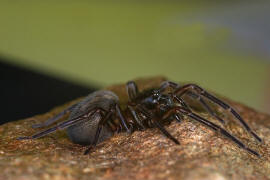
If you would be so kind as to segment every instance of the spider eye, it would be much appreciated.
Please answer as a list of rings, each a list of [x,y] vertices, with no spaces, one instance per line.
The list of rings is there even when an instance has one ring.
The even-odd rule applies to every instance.
[[[160,95],[159,91],[155,91],[157,90],[153,91],[152,96],[154,98],[159,98],[160,96]]]

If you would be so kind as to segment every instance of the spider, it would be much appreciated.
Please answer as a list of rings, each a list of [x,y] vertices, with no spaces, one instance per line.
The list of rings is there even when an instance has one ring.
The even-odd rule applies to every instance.
[[[244,143],[220,126],[202,117],[194,112],[183,99],[182,96],[186,95],[200,102],[207,112],[223,124],[226,122],[217,115],[205,101],[207,99],[232,114],[239,122],[257,141],[262,142],[261,138],[255,133],[235,110],[229,105],[208,92],[196,84],[188,84],[181,86],[179,84],[169,81],[165,81],[157,88],[149,89],[139,92],[135,81],[130,81],[125,84],[129,99],[124,110],[120,109],[118,96],[111,91],[105,90],[96,91],[90,94],[81,101],[69,107],[55,116],[42,123],[33,125],[33,128],[39,128],[49,126],[64,116],[65,114],[70,113],[69,119],[43,131],[37,133],[31,136],[23,137],[19,137],[18,140],[29,139],[34,139],[42,137],[58,130],[67,129],[67,133],[70,140],[75,143],[83,145],[89,145],[84,154],[88,154],[92,148],[99,143],[112,136],[114,132],[126,132],[131,133],[136,130],[144,130],[148,128],[157,128],[168,138],[176,144],[180,144],[178,140],[167,131],[164,126],[175,120],[181,122],[184,116],[188,117],[198,122],[223,135],[232,141],[241,148],[254,155],[260,157],[259,153],[247,147]]]

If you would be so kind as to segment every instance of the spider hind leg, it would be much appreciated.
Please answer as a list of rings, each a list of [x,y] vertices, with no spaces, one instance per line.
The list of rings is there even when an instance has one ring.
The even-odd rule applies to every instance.
[[[40,123],[32,125],[32,128],[40,128],[47,127],[57,121],[65,115],[70,112],[71,112],[71,110],[75,107],[76,107],[77,104],[74,104],[65,109],[61,112],[54,116],[48,119],[47,121]]]

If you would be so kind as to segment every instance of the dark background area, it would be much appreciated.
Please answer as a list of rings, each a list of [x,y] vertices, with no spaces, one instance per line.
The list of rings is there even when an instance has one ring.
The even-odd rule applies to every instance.
[[[1,107],[1,113],[0,124],[19,119],[30,117],[37,114],[44,113],[56,106],[64,103],[74,99],[78,97],[84,96],[91,92],[97,88],[83,86],[45,75],[22,68],[11,64],[3,63],[3,60],[7,61],[4,57],[0,57],[0,77],[1,87],[0,91]]]

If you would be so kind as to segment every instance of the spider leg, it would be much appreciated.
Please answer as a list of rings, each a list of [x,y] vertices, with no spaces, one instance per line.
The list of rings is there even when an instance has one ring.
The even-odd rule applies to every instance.
[[[178,140],[173,137],[157,120],[154,120],[153,122],[156,127],[168,138],[174,142],[176,144],[180,144]]]
[[[168,87],[170,87],[174,89],[178,88],[181,86],[179,84],[169,81],[166,81],[162,82],[159,88],[160,92],[164,92]]]
[[[174,114],[174,118],[180,123],[182,122],[183,116],[178,114]]]
[[[21,137],[16,138],[19,140],[30,139],[36,139],[44,136],[54,132],[58,130],[61,130],[66,128],[77,123],[77,122],[81,121],[90,116],[94,114],[98,109],[96,109],[86,114],[84,114],[80,116],[73,119],[68,120],[64,122],[60,123],[59,124],[55,126],[45,130],[37,133],[31,136]]]
[[[201,123],[217,132],[221,133],[223,135],[231,140],[241,148],[249,152],[258,157],[260,157],[260,154],[253,150],[249,148],[245,145],[238,139],[232,135],[227,131],[221,127],[211,122],[196,114],[191,112],[190,110],[185,109],[181,107],[176,107],[175,109],[178,113],[183,114]]]
[[[114,111],[111,110],[106,116],[102,118],[98,124],[98,125],[95,135],[93,143],[85,150],[84,155],[88,154],[92,148],[94,148],[97,144],[101,130],[102,130],[102,128],[106,122],[107,122],[114,112]]]
[[[226,122],[216,114],[200,96],[196,94],[191,91],[190,90],[187,94],[187,95],[196,100],[198,100],[203,107],[208,113],[214,117],[223,124]],[[170,81],[166,81],[161,84],[160,89],[161,92],[165,91],[168,87],[170,87],[174,89],[180,88],[180,85],[176,83]]]
[[[174,92],[174,94],[181,96],[186,93],[192,90],[197,92],[198,94],[203,96],[221,107],[225,110],[229,111],[243,126],[257,141],[262,142],[261,138],[254,132],[251,129],[248,125],[236,111],[230,106],[221,100],[212,95],[206,91],[202,88],[197,85],[193,84],[188,84],[176,89]]]
[[[136,83],[134,81],[130,81],[126,83],[126,87],[129,99],[131,101],[135,99],[138,93],[138,89]]]
[[[37,124],[32,125],[32,128],[39,128],[46,127],[52,124],[61,118],[66,114],[70,112],[77,104],[77,103],[70,106],[58,114],[53,117],[48,119],[47,121]]]
[[[216,114],[208,105],[201,97],[201,96],[198,95],[190,91],[186,94],[189,96],[193,98],[194,99],[198,100],[204,108],[210,115],[214,117],[223,124],[225,124],[225,121]]]
[[[140,128],[140,129],[144,130],[142,129],[146,129],[146,127],[142,124],[142,120],[141,119],[137,114],[137,113],[134,109],[133,107],[128,105],[127,107],[130,112],[132,115],[135,121],[135,122]]]
[[[142,106],[141,105],[137,105],[138,108],[140,112],[144,114],[148,119],[148,120],[152,120],[152,121],[155,126],[156,127],[168,138],[171,140],[176,144],[180,144],[178,140],[173,137],[163,126],[163,125],[159,123],[157,119],[154,119],[152,115]]]
[[[118,116],[120,119],[121,124],[122,124],[128,133],[131,133],[131,129],[128,127],[127,122],[123,115],[122,116],[122,112],[118,104],[116,104],[115,107],[116,112]]]

